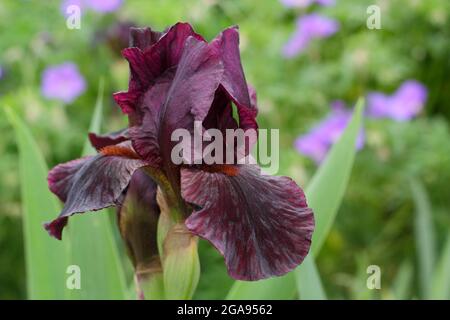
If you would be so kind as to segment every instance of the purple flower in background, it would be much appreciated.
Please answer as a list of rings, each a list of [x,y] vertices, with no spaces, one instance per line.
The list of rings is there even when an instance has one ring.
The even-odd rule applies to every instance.
[[[324,6],[331,6],[335,4],[335,0],[316,0],[316,3],[321,5]]]
[[[67,15],[67,8],[72,5],[78,6],[81,9],[87,8],[99,13],[107,13],[116,11],[123,4],[123,0],[64,0],[61,5],[61,9],[64,15]]]
[[[320,163],[325,157],[328,151],[328,143],[326,143],[322,136],[322,132],[318,128],[314,128],[308,133],[297,138],[294,144],[297,151],[302,154],[307,156],[314,160],[316,163]]]
[[[289,7],[306,7],[310,5],[315,1],[313,0],[280,0],[280,1],[284,6]]]
[[[76,6],[80,8],[80,10],[84,8],[84,0],[63,0],[60,7],[63,14],[63,15],[67,16],[72,13],[71,12],[67,12],[67,9],[71,6]]]
[[[116,11],[122,5],[123,1],[124,0],[90,0],[86,2],[87,7],[88,7],[94,11],[101,13],[106,13]]]
[[[313,4],[314,3],[316,3],[323,6],[330,6],[335,4],[335,0],[280,0],[282,4],[286,6],[287,7],[300,7],[302,8],[307,7]]]
[[[43,96],[47,98],[60,100],[66,103],[71,103],[86,90],[86,84],[84,78],[79,72],[78,67],[73,63],[67,62],[59,65],[49,67],[43,71],[41,88]]]
[[[331,106],[332,111],[330,113],[327,117],[311,129],[308,133],[297,138],[294,144],[295,147],[298,152],[313,159],[317,163],[321,163],[324,159],[331,146],[339,139],[349,122],[352,114],[350,110],[346,108],[344,103],[338,100],[333,102]],[[356,147],[358,151],[364,146],[365,138],[363,129],[361,130],[357,138]]]
[[[427,95],[427,91],[426,87],[417,81],[413,80],[407,80],[401,85],[395,93],[389,96],[379,92],[370,93],[367,98],[368,102],[368,115],[374,118],[390,118],[399,121],[406,121],[412,119],[420,113],[426,103]]]
[[[304,51],[312,40],[318,38],[325,38],[329,37],[338,31],[339,25],[337,21],[317,14],[308,14],[297,19],[297,29],[283,48],[283,55],[288,58],[294,57]]]

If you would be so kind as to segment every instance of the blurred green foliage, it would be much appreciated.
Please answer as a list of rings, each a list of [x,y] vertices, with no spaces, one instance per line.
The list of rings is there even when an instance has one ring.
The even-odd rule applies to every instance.
[[[409,183],[411,178],[421,181],[431,204],[436,240],[435,257],[443,252],[450,225],[450,201],[448,187],[450,179],[450,77],[450,2],[445,0],[376,0],[337,0],[337,6],[324,8],[316,6],[303,10],[285,8],[278,0],[255,1],[251,0],[172,0],[126,0],[120,11],[105,15],[89,12],[83,14],[81,30],[68,30],[58,1],[2,0],[0,4],[0,65],[4,71],[0,82],[0,108],[8,104],[18,112],[31,129],[50,166],[75,158],[81,153],[94,107],[99,79],[104,78],[106,95],[127,88],[128,64],[97,35],[118,21],[127,21],[161,30],[178,21],[188,21],[209,40],[226,27],[235,24],[240,26],[242,59],[247,79],[258,90],[260,128],[280,128],[280,153],[281,171],[292,176],[302,185],[306,185],[316,168],[313,162],[296,153],[292,146],[294,138],[305,132],[328,111],[330,100],[342,99],[350,103],[370,91],[377,90],[391,94],[404,79],[418,79],[428,88],[429,96],[424,112],[419,118],[407,123],[397,123],[390,120],[366,120],[367,146],[358,154],[343,205],[316,263],[329,298],[394,298],[400,296],[407,298],[420,298],[419,266],[414,235],[415,204]],[[25,298],[25,278],[18,173],[17,149],[12,130],[1,109],[0,114],[0,177],[0,299]],[[87,91],[69,106],[47,100],[40,93],[41,73],[47,66],[66,61],[75,61],[88,84]],[[339,20],[342,29],[332,38],[314,41],[305,53],[288,61],[281,56],[281,48],[295,28],[295,18],[311,10]],[[233,281],[227,276],[221,256],[206,243],[200,242],[202,273],[196,298],[223,299]],[[110,97],[105,100],[106,117],[102,131],[117,130],[125,124],[125,119]],[[380,265],[382,272],[382,289],[371,291],[366,288],[366,267],[371,264]],[[381,7],[382,30],[366,29],[367,7],[375,3]]]

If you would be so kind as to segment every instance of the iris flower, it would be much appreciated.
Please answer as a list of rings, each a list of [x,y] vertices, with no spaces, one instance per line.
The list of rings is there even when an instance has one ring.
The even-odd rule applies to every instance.
[[[98,154],[56,166],[49,174],[49,187],[65,204],[60,215],[45,226],[49,233],[60,240],[69,217],[75,214],[115,206],[123,207],[124,199],[132,197],[137,200],[147,196],[149,211],[157,214],[158,209],[153,205],[154,189],[158,185],[168,203],[180,212],[181,218],[189,232],[207,240],[223,255],[230,276],[242,280],[256,280],[284,274],[301,263],[309,251],[314,225],[313,211],[308,207],[303,190],[290,178],[264,175],[256,164],[175,165],[170,158],[174,143],[170,136],[175,129],[183,128],[192,131],[195,121],[201,121],[203,128],[257,130],[255,93],[249,91],[240,61],[238,29],[234,27],[225,30],[209,43],[186,23],[178,23],[164,32],[155,32],[148,28],[131,28],[131,46],[121,52],[130,64],[130,78],[128,91],[114,94],[115,100],[129,119],[129,127],[109,135],[90,134],[90,139]],[[142,180],[137,187],[134,182],[135,175],[146,173],[148,188]],[[232,104],[236,106],[238,119],[233,119]]]

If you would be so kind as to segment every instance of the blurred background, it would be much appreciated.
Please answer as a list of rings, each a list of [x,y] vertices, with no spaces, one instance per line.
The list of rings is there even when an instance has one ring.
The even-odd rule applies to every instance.
[[[307,184],[330,147],[344,129],[356,100],[362,95],[367,101],[365,122],[358,141],[358,153],[344,201],[331,232],[316,262],[329,297],[361,299],[427,298],[430,289],[427,283],[440,268],[450,265],[450,196],[449,192],[450,168],[450,2],[446,0],[280,0],[149,0],[58,1],[0,0],[0,106],[9,105],[19,112],[37,140],[49,166],[79,157],[85,141],[101,78],[105,80],[105,118],[103,132],[121,129],[126,121],[110,94],[128,88],[128,66],[119,51],[127,46],[129,26],[149,26],[159,31],[179,21],[186,21],[209,40],[230,25],[240,25],[242,61],[247,79],[258,93],[260,128],[280,128],[280,174],[291,175],[302,187]],[[0,299],[26,299],[18,156],[14,132],[0,110]],[[223,298],[233,281],[227,276],[221,256],[201,242],[202,277],[195,298],[212,299]],[[366,286],[368,265],[378,265],[382,271],[381,290],[369,290]],[[68,29],[66,9],[71,3],[82,7],[80,29]]]

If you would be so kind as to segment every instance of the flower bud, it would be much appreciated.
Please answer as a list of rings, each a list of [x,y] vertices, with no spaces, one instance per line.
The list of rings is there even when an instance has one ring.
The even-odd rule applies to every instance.
[[[164,289],[163,274],[160,260],[158,256],[155,256],[153,260],[145,266],[138,266],[135,272],[135,279],[137,290],[137,295],[139,299],[154,300],[160,300],[165,299],[164,293]]]
[[[178,207],[174,203],[169,201],[162,190],[158,187],[157,196],[157,202],[160,209],[160,213],[157,236],[158,242],[158,247],[162,261],[164,277],[164,284],[166,299],[190,299],[194,293],[200,276],[200,264],[197,249],[198,238],[191,233],[186,227],[184,222],[178,220],[179,216]]]
[[[156,231],[158,218],[160,211],[156,201],[156,196],[157,188],[156,184],[151,178],[141,171],[137,171],[132,178],[123,202],[118,211],[118,220],[120,232],[126,246],[128,254],[133,264],[135,271],[135,276],[138,292],[138,297],[148,299],[160,299],[164,298],[162,269],[157,247]]]
[[[188,231],[183,222],[173,226],[169,231],[164,242],[163,249],[164,254],[163,257],[164,283],[166,299],[191,299],[197,286],[200,274],[200,265],[197,247],[198,243],[198,238]]]

